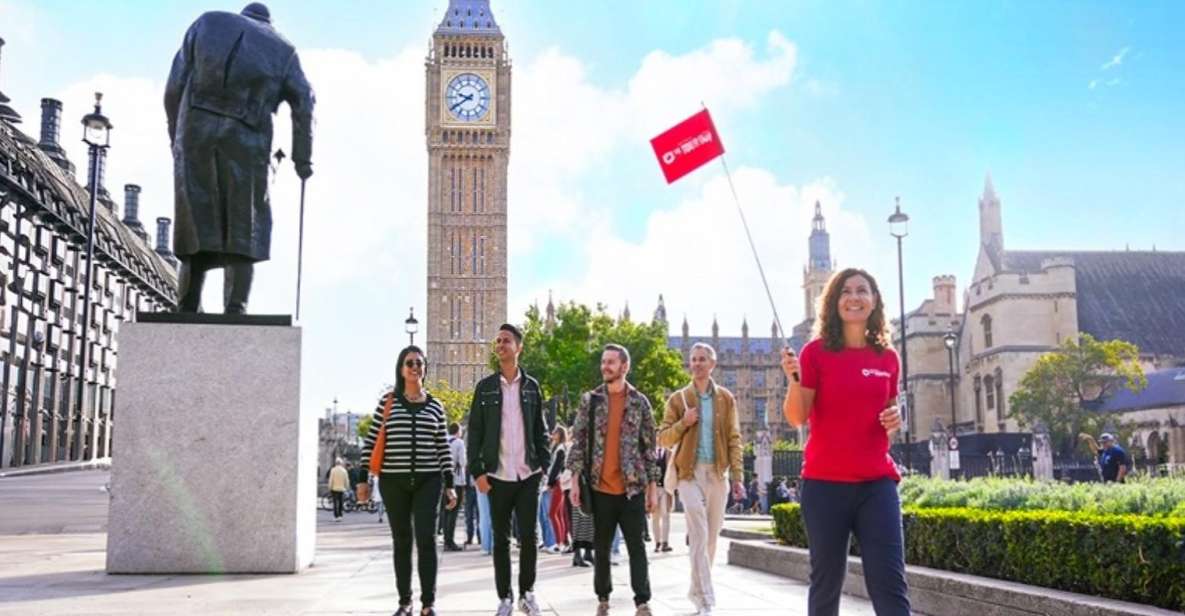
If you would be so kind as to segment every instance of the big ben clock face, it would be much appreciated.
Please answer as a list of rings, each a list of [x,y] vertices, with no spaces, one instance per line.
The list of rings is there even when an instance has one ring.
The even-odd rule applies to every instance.
[[[450,116],[456,120],[464,122],[476,122],[482,120],[488,114],[490,107],[491,92],[488,83],[480,76],[473,73],[461,73],[456,75],[448,82],[445,92],[445,104]]]

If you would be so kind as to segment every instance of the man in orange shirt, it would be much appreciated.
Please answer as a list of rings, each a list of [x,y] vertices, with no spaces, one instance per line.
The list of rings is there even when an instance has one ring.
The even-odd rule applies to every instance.
[[[573,444],[566,466],[576,477],[586,472],[592,494],[582,494],[579,482],[574,482],[569,496],[574,506],[579,507],[583,498],[590,498],[593,506],[595,566],[594,589],[598,598],[597,616],[607,616],[612,585],[610,570],[610,551],[616,529],[620,526],[629,556],[631,584],[637,616],[650,616],[649,602],[651,595],[648,577],[648,564],[643,535],[646,524],[645,516],[656,506],[659,472],[655,457],[655,425],[650,401],[626,381],[630,365],[629,351],[620,345],[608,344],[602,352],[601,368],[604,384],[584,394],[574,423]]]

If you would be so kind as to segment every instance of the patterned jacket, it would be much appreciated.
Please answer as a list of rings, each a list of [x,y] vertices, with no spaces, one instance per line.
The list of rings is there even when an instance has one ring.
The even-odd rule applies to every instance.
[[[627,383],[627,403],[621,427],[620,457],[627,498],[645,492],[648,483],[659,481],[661,477],[655,455],[656,444],[655,437],[656,429],[651,405],[646,396]],[[608,398],[605,384],[584,394],[573,425],[572,444],[567,461],[567,467],[576,478],[588,467],[592,486],[600,483],[608,426]],[[590,414],[594,419],[593,443],[590,462],[588,449]]]

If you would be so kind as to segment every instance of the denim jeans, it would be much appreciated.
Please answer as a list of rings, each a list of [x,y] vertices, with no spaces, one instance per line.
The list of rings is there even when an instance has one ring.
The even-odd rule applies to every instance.
[[[540,494],[537,517],[542,536],[542,542],[544,547],[552,547],[556,542],[554,532],[550,520],[549,512],[550,508],[551,492],[548,490]]]

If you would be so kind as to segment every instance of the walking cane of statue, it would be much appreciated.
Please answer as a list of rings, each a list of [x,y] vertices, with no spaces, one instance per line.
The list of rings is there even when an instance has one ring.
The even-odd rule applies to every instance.
[[[298,242],[298,264],[296,294],[296,308],[295,313],[297,322],[300,318],[301,288],[302,274],[303,242],[304,216],[305,210],[305,198],[306,178],[301,178],[300,205],[300,216]]]

